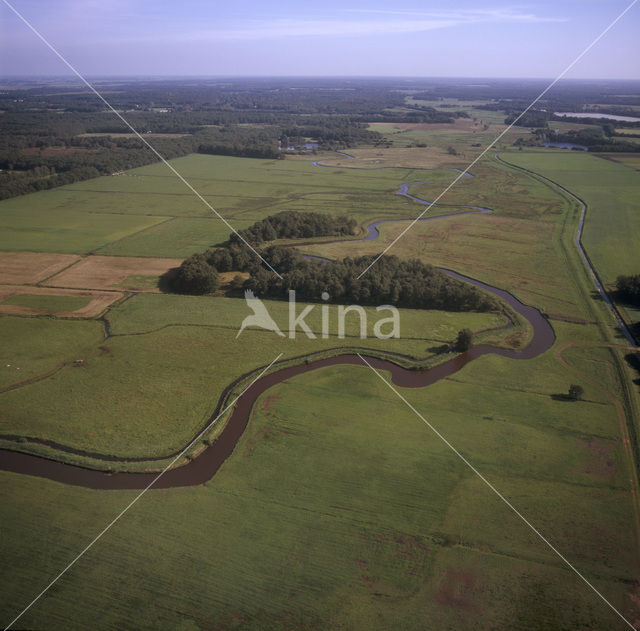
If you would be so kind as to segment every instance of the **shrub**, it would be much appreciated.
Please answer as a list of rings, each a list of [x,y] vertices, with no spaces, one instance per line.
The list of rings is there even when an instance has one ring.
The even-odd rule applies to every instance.
[[[473,332],[469,329],[461,329],[458,334],[455,345],[455,350],[459,352],[464,352],[468,350],[472,347],[473,343]]]

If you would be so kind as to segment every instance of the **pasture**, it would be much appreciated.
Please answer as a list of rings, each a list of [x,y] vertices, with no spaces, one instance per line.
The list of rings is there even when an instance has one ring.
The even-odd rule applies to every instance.
[[[356,347],[401,354],[413,359],[422,359],[433,354],[435,349],[454,340],[460,328],[469,328],[476,331],[503,327],[506,321],[502,315],[409,310],[401,310],[401,340],[359,339],[359,318],[347,318],[346,339],[338,339],[335,306],[331,311],[330,338],[321,339],[321,313],[318,305],[306,320],[318,339],[310,340],[298,329],[296,339],[281,338],[269,331],[249,329],[236,339],[237,330],[248,311],[244,300],[235,298],[139,294],[111,309],[107,317],[110,327],[110,337],[101,336],[79,356],[75,345],[60,357],[70,362],[52,377],[45,368],[42,379],[2,394],[4,433],[46,437],[74,448],[128,458],[158,457],[179,449],[203,426],[225,387],[235,379],[258,366],[267,364],[281,351],[286,359],[333,349]],[[268,310],[286,333],[288,329],[288,303],[267,300]],[[380,317],[372,307],[367,310],[370,337],[373,325]],[[39,356],[35,350],[33,357],[22,354],[22,370]],[[34,335],[41,329],[39,320],[26,320]],[[9,348],[0,361],[14,364]],[[82,367],[73,366],[73,359],[83,359]],[[496,338],[497,331],[486,334]]]
[[[583,236],[583,244],[605,284],[611,286],[619,274],[636,274],[640,265],[637,236],[640,232],[640,201],[637,194],[640,176],[634,169],[616,162],[580,152],[563,152],[563,154],[530,151],[510,155],[509,160],[517,165],[540,173],[572,191],[584,201],[588,207]]]
[[[115,302],[123,298],[124,293],[112,291],[106,292],[102,291],[65,289],[31,285],[0,285],[0,313],[32,315],[42,315],[53,314],[64,317],[89,318],[98,316]]]
[[[161,163],[130,170],[125,175],[101,177],[39,193],[0,201],[0,249],[86,254],[95,253],[123,256],[183,257],[227,240],[230,230]],[[214,156],[191,155],[172,162],[206,200],[234,226],[241,229],[264,217],[284,210],[313,211],[352,216],[359,221],[380,217],[407,216],[407,200],[393,194],[402,182],[430,178],[442,181],[453,178],[452,172],[402,168],[367,170],[340,167],[322,168],[301,160],[275,161]]]
[[[148,492],[20,621],[24,629],[172,629],[411,629],[616,628],[620,620],[366,367],[340,366],[299,375],[267,391],[255,405],[246,432],[218,473],[204,485]],[[433,210],[440,214],[463,204],[491,207],[495,213],[456,216],[417,224],[392,252],[454,269],[505,289],[548,314],[557,337],[555,347],[532,361],[485,355],[432,387],[400,390],[624,615],[638,621],[638,531],[634,464],[629,452],[629,403],[611,340],[612,325],[594,298],[570,241],[577,224],[576,209],[555,188],[486,158],[441,201],[454,205]],[[476,342],[504,343],[527,331],[503,329],[504,315],[402,309],[400,340],[360,339],[356,320],[348,320],[346,339],[337,339],[333,323],[329,339],[284,338],[260,329],[237,330],[248,310],[242,298],[223,296],[177,296],[147,291],[114,303],[100,320],[0,315],[1,445],[87,466],[105,466],[88,455],[66,453],[28,440],[42,437],[74,448],[119,457],[112,469],[148,470],[150,462],[127,463],[126,458],[161,458],[184,447],[210,416],[224,388],[236,378],[270,362],[281,351],[289,361],[361,347],[408,364],[432,355],[465,327],[477,332]],[[150,289],[169,262],[223,241],[229,233],[158,164],[0,203],[0,219],[17,233],[0,248],[36,251],[48,244],[52,259],[32,258],[22,277],[17,264],[6,286],[34,296],[81,292],[27,283],[99,288],[116,299],[133,287]],[[400,220],[382,225],[378,241],[307,245],[303,251],[329,257],[381,252],[423,207],[394,194],[401,182],[430,181],[409,191],[428,198],[441,191],[464,160],[441,149],[404,148],[355,150],[356,160],[333,155],[317,158],[332,168],[315,167],[306,159],[274,161],[190,155],[172,162],[238,228],[281,209],[310,210],[355,216],[361,224],[381,217]],[[5,516],[1,549],[5,589],[0,610],[8,623],[135,495],[127,491],[97,491],[0,471],[0,492]],[[603,189],[638,172],[620,164],[571,153],[566,186],[599,180]],[[507,158],[536,170],[560,168],[551,152],[512,152]],[[272,317],[285,332],[288,327],[288,304],[265,300]],[[628,211],[622,210],[608,231],[637,230]],[[322,331],[319,305],[306,318],[313,332]],[[582,401],[569,401],[565,396],[571,383],[584,387]],[[612,252],[590,227],[604,262]],[[414,156],[432,168],[399,168]],[[13,433],[27,438],[19,444],[5,437]],[[357,166],[394,168],[357,171]],[[370,326],[378,316],[367,307]]]
[[[101,611],[99,628],[192,629],[240,627],[246,629],[425,628],[425,620],[439,629],[509,629],[534,623],[540,628],[618,628],[615,616],[366,368],[343,367],[300,376],[264,395],[235,452],[212,481],[203,486],[151,492],[23,618],[24,628],[83,629],[95,625],[95,611]],[[405,393],[469,459],[571,559],[623,613],[632,616],[637,564],[627,481],[613,410],[590,391],[575,413],[585,417],[584,424],[567,425],[567,402],[555,401],[528,380],[531,374],[544,374],[523,362],[515,366],[491,357],[464,370],[457,379]],[[6,602],[24,603],[133,497],[131,493],[90,491],[25,476],[2,474],[6,522],[3,572],[13,566]],[[548,377],[551,390],[563,373],[558,364]],[[484,385],[487,373],[495,378],[495,392]],[[40,519],[32,519],[34,500]]]
[[[40,294],[24,293],[22,294],[15,294],[3,300],[0,304],[20,306],[38,311],[54,313],[74,312],[89,304],[90,298],[79,296]]]

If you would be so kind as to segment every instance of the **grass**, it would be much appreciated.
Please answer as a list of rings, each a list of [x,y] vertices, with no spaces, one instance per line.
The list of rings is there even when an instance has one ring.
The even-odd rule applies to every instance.
[[[632,275],[640,272],[637,237],[640,232],[640,202],[637,195],[640,178],[638,171],[633,169],[633,163],[587,155],[571,155],[564,158],[557,156],[549,156],[536,152],[512,154],[510,158],[514,163],[541,173],[569,189],[587,204],[587,211],[583,233],[582,243],[604,285],[609,289],[615,289],[615,281],[618,275]],[[637,310],[621,305],[621,309],[632,322],[638,321]]]
[[[159,284],[159,276],[137,274],[133,274],[126,277],[119,285],[124,288],[142,290],[146,290],[157,289]]]
[[[94,321],[76,321],[46,318],[0,316],[0,334],[3,342],[0,348],[0,389],[49,373],[64,362],[72,362],[76,359],[83,358],[103,341],[103,329],[101,323]],[[2,432],[7,434],[6,418],[3,411],[2,420]],[[42,410],[41,414],[46,415],[46,411]]]
[[[369,128],[382,134],[396,147],[406,147],[420,145],[425,145],[431,149],[447,149],[452,146],[458,152],[470,157],[478,153],[493,141],[504,128],[504,115],[496,119],[495,114],[483,111],[473,113],[478,119],[457,119],[455,123],[449,124],[381,123],[370,123]],[[528,133],[518,129],[511,129],[500,141],[501,146],[512,144],[519,137]]]
[[[92,298],[76,296],[33,294],[23,293],[25,294],[15,294],[4,300],[1,304],[8,305],[14,305],[32,308],[45,312],[57,313],[74,311],[88,305]]]
[[[112,310],[109,314],[113,338],[96,340],[82,355],[84,366],[66,366],[49,378],[0,394],[5,432],[46,437],[77,448],[123,457],[153,457],[166,454],[185,445],[212,412],[224,388],[235,379],[259,365],[266,365],[282,351],[285,359],[331,348],[366,347],[422,359],[432,353],[433,348],[454,340],[458,331],[463,328],[478,330],[504,325],[504,317],[494,314],[452,313],[405,310],[401,312],[401,340],[360,339],[357,318],[347,320],[346,339],[338,339],[335,311],[331,316],[331,338],[320,339],[321,317],[319,305],[306,320],[319,337],[311,341],[299,330],[296,339],[283,339],[270,332],[248,329],[236,340],[236,334],[247,311],[245,300],[230,298],[204,298],[141,293]],[[269,311],[283,329],[287,330],[288,306],[285,302],[267,301]],[[372,309],[368,309],[369,335],[380,316]],[[40,321],[32,320],[31,326],[37,332]],[[34,349],[32,357],[35,363],[38,351]]]
[[[585,313],[578,305],[570,270],[558,264],[559,254],[556,235],[569,207],[552,189],[524,175],[489,163],[480,163],[473,170],[476,177],[463,179],[442,199],[444,203],[478,205],[495,209],[494,214],[472,214],[416,223],[389,252],[409,257],[418,257],[429,263],[451,268],[508,290],[527,303],[536,305],[551,313],[584,317]],[[407,221],[380,225],[380,238],[376,241],[345,244],[305,246],[304,252],[336,258],[351,255],[377,254],[396,239],[407,226]],[[433,199],[443,190],[435,185],[422,184],[411,187],[410,193]],[[432,216],[442,211],[435,207],[425,217]],[[416,217],[420,211],[416,204]]]
[[[0,249],[5,250],[68,253],[86,253],[113,241],[147,228],[164,220],[164,218],[135,215],[128,216],[110,213],[90,212],[74,209],[83,206],[92,200],[78,199],[72,207],[67,207],[64,199],[59,202],[56,198],[59,194],[57,189],[48,192],[36,193],[0,202]]]
[[[583,234],[583,244],[604,282],[609,285],[613,284],[618,275],[638,273],[639,266],[637,236],[640,232],[640,203],[637,196],[637,189],[640,184],[640,175],[633,169],[612,161],[589,155],[578,155],[576,151],[566,155],[547,154],[543,152],[518,152],[510,155],[509,159],[516,164],[537,171],[568,188],[582,199],[589,206]]]
[[[426,618],[434,628],[476,629],[480,628],[616,628],[616,616],[467,469],[367,368],[342,367],[297,377],[263,395],[238,446],[214,480],[204,486],[148,493],[20,622],[24,628],[72,629],[97,628],[180,629],[240,628],[247,629],[424,628]],[[594,441],[605,445],[619,469],[602,471],[585,441],[554,426],[568,404],[541,397],[528,381],[537,372],[527,363],[488,358],[463,370],[464,384],[449,381],[405,393],[470,460],[569,557],[620,611],[631,616],[636,566],[623,457],[619,445],[600,436],[615,434],[615,421],[608,407],[599,411]],[[3,472],[6,528],[2,546],[7,587],[2,613],[7,621],[133,497],[129,492],[96,492]],[[519,396],[490,396],[468,371],[491,375],[498,362],[523,389]],[[41,519],[32,519],[34,501]],[[576,404],[585,410],[598,404]]]
[[[229,237],[231,230],[216,216],[195,218],[174,218],[105,246],[98,251],[99,254],[122,256],[177,257],[186,257],[225,242]],[[252,225],[253,221],[241,220],[232,220],[233,229],[240,230]]]
[[[0,249],[84,253],[98,251],[103,254],[174,257],[186,256],[226,240],[231,230],[160,163],[128,171],[127,175],[101,177],[48,191],[11,199],[0,202],[0,226],[3,230]],[[283,210],[316,211],[352,216],[360,221],[380,216],[406,216],[406,200],[393,194],[403,181],[433,178],[443,181],[452,177],[451,172],[413,169],[360,170],[342,167],[326,168],[314,167],[309,160],[273,161],[198,155],[191,155],[174,161],[175,166],[220,214],[238,229],[246,227],[257,220]]]
[[[621,621],[543,544],[366,368],[340,366],[298,376],[269,390],[262,396],[236,449],[213,480],[202,486],[150,492],[19,622],[23,628],[96,629],[390,629],[590,629],[617,628]],[[511,169],[485,162],[474,168],[475,179],[461,180],[448,201],[494,207],[494,215],[472,215],[417,224],[395,251],[459,270],[512,291],[524,301],[549,311],[557,339],[555,348],[530,362],[486,355],[431,387],[402,392],[624,615],[636,620],[638,557],[626,439],[614,398],[622,400],[624,387],[611,350],[597,346],[614,339],[602,305],[594,301],[572,245],[577,209],[555,190]],[[101,322],[2,316],[3,386],[19,385],[24,376],[43,379],[0,394],[2,432],[44,436],[78,447],[122,455],[150,456],[182,447],[212,410],[222,388],[240,374],[272,360],[280,351],[290,358],[341,344],[420,357],[467,327],[477,330],[500,324],[500,316],[402,310],[402,340],[359,340],[354,321],[345,340],[282,339],[267,331],[247,330],[236,340],[237,327],[248,311],[242,299],[138,294],[107,314],[113,336],[104,341]],[[302,161],[276,162],[193,156],[174,161],[238,220],[248,222],[288,205],[356,215],[360,220],[410,216],[419,208],[392,194],[400,182],[424,179],[434,172],[400,169],[369,171],[315,168]],[[7,623],[135,496],[129,492],[101,492],[0,472],[4,524],[0,542],[5,588],[0,608]],[[126,219],[170,208],[169,196],[138,193],[170,187],[159,165],[133,171],[141,177],[101,178],[90,183],[108,190],[92,194],[79,184],[52,193],[80,208],[82,198]],[[176,256],[218,236],[193,220],[208,221],[177,195],[170,221],[112,244],[112,253]],[[382,225],[380,241],[308,247],[318,253],[338,256],[380,251],[406,224]],[[568,402],[561,397],[573,382],[584,386],[584,401]],[[268,302],[273,318],[285,329],[287,304]],[[436,184],[419,189],[426,196],[448,179],[443,171]],[[318,306],[307,320],[315,331],[320,329]],[[169,252],[171,224],[176,228],[176,252]],[[582,181],[601,177],[590,164]],[[564,366],[555,353],[566,344],[579,344],[563,351]],[[527,152],[513,153],[508,158],[527,159]],[[60,364],[82,358],[82,367]]]

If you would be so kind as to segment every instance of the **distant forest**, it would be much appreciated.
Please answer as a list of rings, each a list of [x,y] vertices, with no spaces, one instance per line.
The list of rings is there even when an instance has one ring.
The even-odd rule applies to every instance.
[[[96,80],[95,87],[106,94],[111,104],[168,159],[196,152],[210,154],[273,159],[281,159],[292,146],[294,151],[343,150],[359,145],[389,146],[390,141],[367,127],[370,122],[409,123],[445,123],[470,114],[466,108],[444,102],[446,98],[487,102],[480,108],[505,112],[506,121],[513,121],[546,86],[544,81],[488,80],[480,85],[457,79],[285,79],[256,79],[150,80]],[[77,82],[66,80],[31,81],[7,80],[0,91],[0,199],[42,190],[155,162],[157,158],[102,102]],[[628,114],[640,103],[637,82],[613,81],[605,82],[560,82],[517,124],[547,132],[555,111],[586,111]],[[638,151],[640,143],[610,138],[610,128],[597,119],[582,119],[583,123],[599,125],[602,136],[560,140],[585,144],[593,151]],[[633,123],[620,122],[616,127],[640,127]]]
[[[404,94],[376,81],[352,82],[299,80],[300,86],[276,80],[237,80],[223,82],[205,81],[195,86],[190,82],[179,81],[97,82],[97,90],[107,90],[110,103],[164,156],[169,159],[195,152],[210,154],[257,158],[281,159],[291,145],[298,150],[309,142],[322,149],[335,150],[348,149],[358,144],[377,145],[384,142],[382,135],[367,128],[370,121],[399,122],[451,122],[452,112],[439,112],[430,107],[412,107],[403,112],[393,110],[404,103]],[[0,92],[0,199],[55,187],[152,163],[158,159],[128,128],[93,95],[68,82],[53,83],[44,86],[25,81]]]

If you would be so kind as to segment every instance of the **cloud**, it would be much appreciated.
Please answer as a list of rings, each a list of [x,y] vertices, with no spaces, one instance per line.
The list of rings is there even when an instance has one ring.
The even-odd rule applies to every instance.
[[[441,12],[421,12],[382,10],[354,10],[346,9],[341,13],[377,15],[363,19],[306,19],[302,18],[253,21],[237,26],[186,33],[177,37],[182,38],[216,41],[257,40],[282,39],[298,37],[354,37],[419,33],[469,24],[490,23],[529,23],[566,21],[562,18],[552,18],[540,17],[530,13],[519,13],[512,10],[472,10]]]
[[[342,13],[378,15],[413,17],[415,18],[449,20],[457,24],[461,24],[485,22],[513,22],[528,23],[551,22],[566,22],[567,18],[537,16],[531,13],[518,12],[514,7],[505,9],[466,9],[451,11],[419,11],[372,9],[343,9]]]
[[[113,45],[154,44],[160,41],[180,44],[200,42],[210,44],[220,43],[299,39],[384,37],[425,33],[436,30],[476,24],[521,24],[565,21],[560,18],[539,16],[513,8],[485,9],[461,9],[430,11],[370,9],[344,9],[324,17],[313,18],[303,15],[247,20],[233,19],[229,16],[214,16],[197,9],[192,0],[184,0],[193,10],[180,11],[170,15],[163,13],[160,6],[148,0],[142,0],[136,5],[127,0],[111,0],[108,4],[101,0],[61,0],[37,12],[35,0],[24,0],[26,18],[38,15],[34,23],[58,41],[66,42],[72,45],[107,44]],[[25,34],[21,29],[6,34],[9,39],[24,39]],[[208,24],[215,24],[214,28],[208,28]]]

